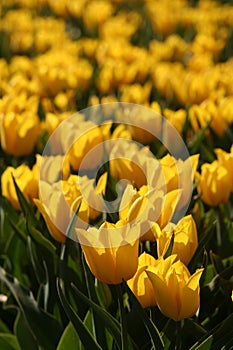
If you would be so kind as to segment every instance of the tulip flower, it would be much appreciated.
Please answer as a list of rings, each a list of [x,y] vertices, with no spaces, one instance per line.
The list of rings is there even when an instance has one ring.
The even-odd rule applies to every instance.
[[[180,190],[175,190],[168,193],[164,193],[163,188],[163,183],[159,184],[158,180],[158,189],[151,189],[150,191],[148,186],[142,186],[138,191],[134,189],[132,185],[128,184],[123,194],[120,205],[119,211],[119,215],[120,219],[123,219],[130,223],[135,221],[140,222],[141,226],[141,235],[140,239],[144,241],[146,240],[155,241],[157,237],[156,231],[153,227],[155,222],[159,224],[160,228],[166,226],[171,219],[173,215],[178,201],[180,197]]]
[[[176,160],[175,158],[168,154],[160,160],[160,164],[164,173],[165,178],[167,187],[167,192],[177,189],[181,189],[182,191],[181,196],[177,205],[177,210],[182,209],[187,203],[189,199],[192,192],[192,185],[198,162],[199,155],[194,155],[188,158],[184,161],[180,159]]]
[[[40,180],[44,181],[50,184],[52,184],[60,180],[67,180],[69,176],[70,172],[70,166],[67,157],[61,155],[53,156],[42,156],[38,154],[36,156],[37,160],[36,163],[38,164],[39,170],[39,174]]]
[[[12,176],[13,176],[18,186],[23,194],[27,200],[32,202],[33,199],[38,197],[38,177],[37,172],[38,170],[36,164],[32,170],[25,164],[21,164],[19,167],[15,168],[11,167],[7,167],[5,171],[3,172],[1,180],[2,191],[2,195],[8,199],[16,210],[20,210],[20,206],[16,192]]]
[[[129,280],[127,282],[128,285],[135,295],[142,306],[144,308],[148,307],[149,306],[155,306],[156,304],[156,300],[155,295],[152,284],[145,271],[148,266],[155,266],[159,263],[158,262],[153,256],[144,252],[144,253],[139,256],[138,261],[138,268],[134,276]]]
[[[197,312],[200,302],[200,292],[199,281],[203,271],[203,269],[198,269],[192,276],[185,265],[179,260],[174,263],[170,260],[165,260],[160,260],[161,268],[151,266],[147,268],[146,272],[153,286],[157,305],[162,313],[166,316],[176,321],[191,317]]]
[[[51,185],[44,181],[40,181],[40,199],[35,199],[34,201],[43,216],[48,228],[51,235],[54,239],[60,242],[64,242],[66,237],[65,235],[70,221],[82,199],[82,198],[78,184],[78,176],[72,174],[67,181],[59,181]],[[78,214],[76,225],[83,228],[87,226],[89,214],[89,210],[87,205],[85,201],[82,201]]]
[[[138,225],[131,226],[123,221],[119,221],[115,224],[104,222],[99,228],[93,227],[89,227],[88,230],[77,229],[76,231],[77,237],[80,242],[85,258],[90,269],[94,276],[99,280],[107,284],[120,284],[124,280],[126,281],[133,277],[133,276],[137,270],[138,262],[139,232],[140,229]]]
[[[178,259],[187,265],[190,261],[194,254],[197,248],[198,244],[196,225],[191,215],[183,217],[177,224],[170,223],[161,231],[157,225],[157,244],[158,256],[163,256],[166,252],[169,246],[171,239],[172,235],[174,235],[174,241],[172,250],[172,254],[176,254]]]
[[[79,187],[83,197],[83,200],[87,205],[89,209],[89,218],[93,220],[97,218],[104,210],[105,209],[104,204],[104,200],[101,194],[105,194],[106,187],[107,183],[107,173],[104,173],[99,179],[97,184],[96,187],[94,185],[95,181],[94,179],[90,179],[86,176],[79,177],[78,182]]]
[[[103,149],[102,143],[103,141],[103,135],[101,129],[96,124],[91,121],[85,121],[83,116],[79,114],[75,114],[70,118],[61,123],[55,133],[50,139],[50,143],[51,151],[57,154],[61,153],[66,155],[72,168],[76,171],[80,170],[92,170],[96,168],[100,163],[102,159]]]
[[[112,149],[109,155],[109,159],[110,171],[111,175],[117,180],[126,179],[137,186],[138,188],[142,186],[147,184],[148,179],[146,173],[148,158],[149,160],[153,159],[152,155],[148,149],[149,148],[144,147],[140,149],[136,144],[128,140],[120,139],[116,140]]]
[[[197,173],[196,175],[197,183],[197,190],[200,195],[202,200],[208,205],[213,206],[218,206],[219,204],[227,202],[229,198],[231,191],[232,183],[232,179],[231,175],[225,167],[219,161],[215,161],[210,164],[208,163],[203,164],[201,168],[201,174]]]
[[[137,108],[137,107],[130,111],[126,116],[128,130],[129,130],[131,134],[133,139],[140,143],[145,144],[149,144],[159,136],[160,136],[162,125],[161,109],[159,105],[153,104],[153,109],[143,109],[143,112],[141,107]]]
[[[35,96],[31,96],[29,99],[26,94],[22,94],[14,99],[12,103],[12,99],[7,96],[6,95],[4,99],[0,109],[1,118],[0,116],[0,136],[1,146],[3,150],[7,153],[16,157],[24,156],[31,154],[36,144],[39,135],[40,127],[40,123],[38,115],[37,117],[38,102],[38,98]]]
[[[231,192],[233,192],[233,146],[230,153],[223,151],[225,150],[219,149],[215,149],[215,153],[217,154],[217,158],[220,164],[226,168],[228,172],[231,179]]]
[[[164,200],[164,194],[162,190],[148,190],[148,186],[142,186],[137,192],[132,185],[128,184],[123,194],[121,202],[119,211],[119,215],[120,219],[123,219],[130,223],[137,222],[141,227],[141,240],[148,240],[155,241],[152,231],[151,233],[151,222],[155,222],[159,217],[163,206]]]

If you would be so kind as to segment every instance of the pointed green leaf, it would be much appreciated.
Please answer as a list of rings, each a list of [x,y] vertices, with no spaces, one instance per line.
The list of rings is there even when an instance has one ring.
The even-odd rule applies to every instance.
[[[195,347],[195,350],[210,350],[211,348],[211,347],[213,340],[213,336],[211,335],[206,339],[199,345]],[[192,346],[192,348],[189,350],[193,349],[194,350]]]
[[[135,309],[137,311],[138,315],[142,320],[144,324],[147,329],[148,333],[150,336],[152,344],[156,350],[164,350],[164,344],[161,336],[157,328],[154,323],[152,323],[145,311],[131,290],[128,286],[126,282],[124,282],[124,285]]]
[[[5,350],[21,350],[18,342],[17,339],[14,335],[5,333],[0,333],[0,349]]]
[[[95,286],[93,277],[87,265],[83,253],[82,256],[82,260],[84,269],[85,277],[88,293],[89,299],[93,301],[93,302],[97,304],[98,303],[98,299]],[[98,315],[94,312],[92,312],[93,318],[93,325],[94,333],[98,342],[102,347],[102,348],[106,348],[106,337],[105,330],[103,324],[100,320]]]
[[[79,298],[83,300],[86,304],[87,305],[92,308],[95,313],[99,316],[104,325],[112,335],[116,342],[119,348],[121,347],[121,338],[120,325],[118,321],[110,314],[99,306],[89,299],[82,293],[72,284],[71,286]]]
[[[202,234],[200,239],[199,240],[198,246],[188,266],[189,269],[192,274],[195,271],[198,264],[198,262],[203,255],[206,244],[210,241],[214,234],[214,225],[215,217],[216,216],[212,215],[208,223],[208,227],[203,234]]]
[[[69,239],[74,239],[76,242],[75,236],[74,238],[74,234],[76,223],[78,218],[78,214],[81,206],[81,202],[80,202],[70,222],[69,223],[69,224],[66,231],[66,237],[71,238]]]
[[[24,231],[20,226],[18,221],[16,224],[16,222],[13,218],[9,216],[9,222],[11,226],[18,235],[23,241],[24,242],[26,242],[27,238],[27,234],[25,229]]]
[[[33,226],[33,221],[32,223],[29,217],[27,220],[27,228],[28,232],[32,238],[34,242],[35,242],[44,248],[50,253],[54,255],[56,248],[51,241],[50,241],[38,230]]]
[[[62,290],[59,280],[57,280],[57,288],[60,300],[67,315],[67,316],[72,323],[83,344],[86,349],[99,350],[101,350],[101,348],[98,344],[89,330],[84,324],[80,318],[73,309],[67,300]]]
[[[34,337],[33,335],[28,328],[24,320],[20,311],[19,310],[14,326],[14,332],[16,335],[21,348],[22,349],[38,350],[38,345],[37,341]]]
[[[76,331],[72,323],[70,322],[69,322],[62,335],[57,348],[56,350],[67,350],[71,349],[82,350],[82,346],[80,346],[80,340]]]
[[[199,341],[194,344],[190,350],[196,350],[198,345],[200,345],[209,338],[212,337],[213,341],[211,346],[211,350],[217,350],[221,349],[221,347],[225,345],[226,342],[231,341],[232,341],[232,347],[233,345],[233,332],[232,328],[233,320],[233,314],[230,314],[227,318],[220,323],[213,329],[206,333]]]
[[[4,269],[0,268],[0,278],[6,285],[9,289],[16,300],[19,307],[25,319],[27,325],[30,330],[41,346],[47,349],[55,349],[57,343],[60,338],[62,332],[62,328],[56,319],[51,315],[45,312],[39,308],[31,292],[28,291],[20,285],[18,281],[14,277],[14,279],[7,274]]]
[[[168,247],[164,255],[164,259],[165,259],[171,255],[172,253],[172,251],[174,243],[174,233],[173,233]]]
[[[32,207],[28,201],[27,201],[22,192],[18,186],[16,181],[13,175],[12,174],[13,181],[15,188],[18,199],[22,210],[25,216],[26,217],[30,216],[30,217],[32,221],[35,226],[39,223],[38,222],[34,214]]]
[[[209,129],[209,124],[211,123],[208,123],[205,127],[201,128],[199,132],[196,134],[195,135],[191,141],[190,140],[189,146],[190,152],[191,154],[195,154],[199,152],[198,151],[203,141],[206,137],[206,130]]]

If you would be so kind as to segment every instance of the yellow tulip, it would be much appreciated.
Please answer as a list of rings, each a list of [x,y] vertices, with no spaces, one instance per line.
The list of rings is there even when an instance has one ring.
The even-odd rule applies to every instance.
[[[124,280],[129,280],[136,272],[138,264],[139,230],[140,230],[138,226],[131,226],[122,221],[119,221],[115,224],[104,222],[99,228],[91,227],[87,230],[76,229],[76,233],[79,240],[88,265],[94,276],[99,280],[107,284],[120,284]]]
[[[153,106],[153,110],[148,108],[148,109],[144,108],[142,112],[141,106],[138,108],[136,107],[132,110],[125,116],[125,120],[127,120],[127,127],[131,134],[133,139],[140,143],[145,144],[149,144],[159,136],[161,131],[162,126],[161,109],[159,105],[154,103]],[[122,115],[121,118],[122,121]]]
[[[107,19],[111,17],[114,8],[111,2],[107,2],[102,0],[98,0],[98,1],[94,0],[86,5],[85,7],[85,11],[83,13],[83,19],[85,26],[86,30],[91,31],[95,30],[103,24]],[[97,12],[100,15],[96,16]]]
[[[36,156],[39,170],[39,174],[40,180],[44,181],[50,184],[52,184],[58,181],[59,180],[67,180],[69,176],[70,172],[70,166],[67,157],[61,155],[53,156],[42,156],[38,154]]]
[[[83,203],[84,201],[87,205],[89,209],[89,218],[92,220],[96,219],[104,210],[105,209],[104,205],[104,201],[102,196],[105,192],[107,183],[107,173],[104,173],[99,179],[97,184],[95,188],[95,184],[94,186],[95,181],[94,179],[90,179],[86,176],[79,177],[78,184],[81,193],[83,197]]]
[[[40,181],[40,199],[35,199],[34,201],[43,216],[48,228],[51,235],[54,239],[60,242],[64,242],[66,237],[65,235],[69,224],[75,211],[82,199],[82,198],[78,184],[78,175],[71,175],[67,181],[59,181],[53,184],[50,184],[44,181]],[[81,206],[79,210],[77,222],[76,223],[77,227],[81,227],[83,228],[87,227],[89,212],[88,206],[85,201],[82,201]]]
[[[162,210],[163,205],[164,201],[164,191],[160,190],[153,189],[149,191],[146,185],[142,186],[138,191],[134,189],[132,185],[128,184],[123,194],[120,205],[119,212],[119,218],[125,220],[130,223],[139,222],[141,229],[141,240],[150,240],[154,242],[155,238],[151,229],[151,223],[156,221],[159,217]]]
[[[28,99],[26,95],[22,94],[17,98],[13,99],[9,97],[3,101],[2,108],[0,108],[0,136],[1,146],[3,150],[7,153],[16,157],[24,156],[32,153],[36,144],[38,137],[40,129],[40,122],[37,113],[38,103],[38,99],[36,96],[32,96]]]
[[[208,163],[203,164],[201,168],[201,174],[197,173],[196,175],[197,183],[197,190],[200,195],[202,200],[207,204],[211,206],[216,206],[220,204],[228,201],[230,195],[232,184],[232,179],[231,175],[225,167],[218,161],[215,161],[210,164]]]
[[[163,256],[167,250],[171,240],[172,234],[174,234],[174,242],[172,252],[172,254],[176,254],[178,259],[187,265],[190,261],[194,254],[197,248],[198,244],[196,225],[191,215],[183,217],[177,224],[169,223],[162,231],[157,229],[157,244],[158,256]]]
[[[175,190],[166,194],[163,190],[163,183],[158,180],[158,189],[149,189],[150,187],[146,185],[142,186],[138,191],[129,184],[126,187],[121,200],[119,211],[119,218],[125,220],[130,223],[137,221],[141,226],[141,235],[140,239],[143,241],[147,240],[154,241],[157,239],[157,233],[155,227],[155,222],[163,229],[171,219],[175,211],[180,195],[180,190]]]
[[[160,164],[164,173],[165,178],[167,187],[167,192],[177,189],[181,189],[182,191],[181,196],[177,205],[178,210],[183,208],[187,203],[189,199],[192,192],[192,187],[194,176],[198,163],[199,155],[194,155],[188,158],[184,161],[180,159],[176,160],[175,158],[168,154],[160,160]]]
[[[145,147],[140,149],[137,145],[127,140],[122,139],[118,139],[114,144],[109,155],[109,159],[110,171],[111,175],[117,180],[126,179],[137,186],[138,188],[142,186],[147,184],[147,177],[146,172],[148,160],[153,159],[149,150]]]
[[[159,263],[158,262],[153,256],[144,252],[144,253],[139,256],[138,261],[138,268],[134,276],[129,280],[127,282],[128,285],[135,295],[142,306],[144,308],[148,307],[149,306],[155,306],[156,304],[156,300],[155,295],[152,284],[148,277],[146,272],[145,271],[148,266],[155,266]]]
[[[164,195],[164,201],[160,216],[159,217],[157,220],[157,224],[158,224],[160,228],[164,228],[171,220],[174,214],[180,199],[182,190],[177,189],[175,190],[174,190],[165,194]]]
[[[95,124],[91,121],[86,121],[81,117],[77,115],[66,121],[62,125],[58,133],[58,137],[62,146],[63,152],[67,154],[70,164],[74,170],[78,171],[81,165],[82,170],[92,170],[96,168],[100,163],[102,159],[103,149],[102,145],[103,137],[101,129]]]
[[[231,192],[233,192],[233,149],[230,153],[223,151],[225,150],[219,149],[215,149],[215,152],[217,155],[218,160],[220,164],[224,166],[227,170],[231,179]]]
[[[186,116],[186,112],[184,109],[180,109],[176,111],[170,110],[172,109],[165,108],[163,112],[164,117],[175,127],[180,134],[182,133],[182,130],[185,122]],[[172,133],[174,133],[174,130],[172,129],[167,128],[168,135],[164,136],[164,137],[168,138],[169,136],[172,137]],[[169,131],[171,130],[171,135],[169,135]]]
[[[162,313],[166,316],[176,321],[193,316],[198,310],[200,302],[200,292],[199,281],[203,271],[203,269],[198,269],[192,276],[185,265],[179,260],[172,264],[172,260],[168,261],[167,260],[160,260],[161,268],[151,266],[147,268],[146,272],[153,286],[157,305]]]
[[[20,206],[13,181],[12,176],[14,177],[18,186],[25,197],[28,201],[32,201],[33,199],[38,197],[38,181],[37,168],[35,165],[32,170],[27,166],[27,165],[23,164],[16,168],[11,167],[7,167],[5,171],[3,172],[1,180],[2,190],[2,195],[8,199],[16,210],[20,210]]]

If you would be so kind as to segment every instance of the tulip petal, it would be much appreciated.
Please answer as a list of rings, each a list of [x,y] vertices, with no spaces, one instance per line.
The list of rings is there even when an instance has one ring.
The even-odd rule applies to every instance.
[[[157,301],[157,304],[162,313],[166,316],[171,318],[175,320],[177,319],[177,313],[178,315],[176,301],[175,297],[173,293],[167,286],[163,279],[160,277],[154,272],[153,273],[153,268],[148,268],[146,272],[151,282],[154,289],[155,297]]]
[[[190,277],[188,283],[184,287],[182,291],[182,301],[181,310],[179,316],[179,320],[193,316],[197,311],[200,303],[200,299],[199,290],[200,290],[199,285],[199,281],[201,277],[202,273],[204,269],[199,269]]]

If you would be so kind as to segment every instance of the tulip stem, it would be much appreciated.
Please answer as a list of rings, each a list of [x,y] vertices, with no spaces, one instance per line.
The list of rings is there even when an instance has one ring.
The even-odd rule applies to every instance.
[[[220,208],[217,208],[216,213],[217,218],[216,225],[216,231],[217,245],[220,246],[221,246],[222,241],[221,232],[221,213],[219,209]]]
[[[176,337],[175,350],[179,350],[181,349],[182,333],[181,323],[182,322],[178,321],[176,323]]]
[[[128,342],[127,337],[128,337],[127,333],[127,329],[126,316],[123,301],[122,284],[121,284],[116,285],[116,286],[118,298],[118,302],[120,314],[121,326],[121,337],[122,345],[121,349],[124,350],[128,350]]]

